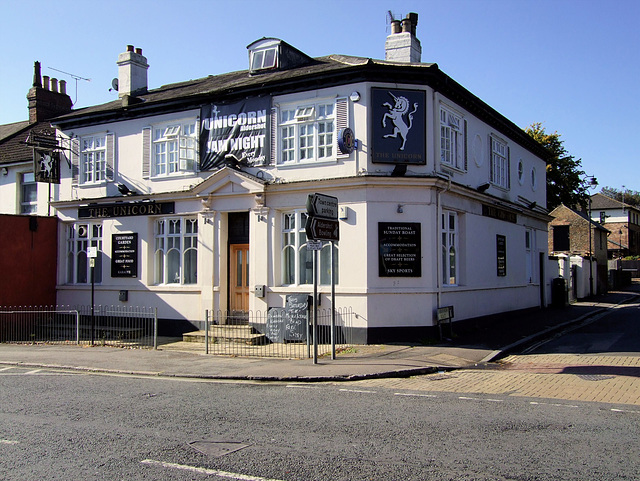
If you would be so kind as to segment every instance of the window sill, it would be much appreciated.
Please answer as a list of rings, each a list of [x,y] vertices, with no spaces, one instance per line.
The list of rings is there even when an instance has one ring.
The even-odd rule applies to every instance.
[[[153,176],[150,177],[150,180],[155,181],[159,181],[176,179],[195,176],[197,172],[190,171],[188,172],[179,172],[165,175]]]
[[[303,168],[313,166],[334,165],[338,162],[337,158],[333,158],[328,160],[307,160],[300,162],[291,162],[281,163],[275,164],[279,168],[286,169],[290,169]]]

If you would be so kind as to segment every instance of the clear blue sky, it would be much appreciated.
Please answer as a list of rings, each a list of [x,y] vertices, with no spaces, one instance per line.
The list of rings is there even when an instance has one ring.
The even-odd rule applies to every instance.
[[[601,186],[640,190],[638,143],[640,139],[640,0],[437,0],[405,1],[393,0],[294,0],[135,0],[83,1],[63,0],[0,0],[0,125],[28,119],[26,95],[32,83],[34,60],[42,63],[42,74],[66,80],[75,108],[103,103],[117,98],[109,89],[112,79],[117,76],[116,58],[130,44],[141,48],[150,65],[148,76],[150,89],[171,83],[248,68],[246,45],[262,37],[279,37],[313,57],[337,53],[383,59],[388,9],[398,17],[414,11],[419,14],[417,35],[423,47],[422,62],[435,62],[448,75],[522,128],[541,121],[548,132],[559,132],[569,153],[582,160],[583,170],[597,178]],[[53,68],[88,79],[77,81]]]

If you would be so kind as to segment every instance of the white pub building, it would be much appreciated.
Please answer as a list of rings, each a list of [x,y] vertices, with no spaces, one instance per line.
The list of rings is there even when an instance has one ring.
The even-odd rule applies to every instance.
[[[442,72],[436,64],[420,62],[421,46],[415,35],[418,15],[412,14],[394,23],[386,42],[386,60],[340,55],[311,58],[278,38],[263,38],[248,46],[249,69],[150,89],[147,84],[147,59],[132,45],[118,57],[117,101],[77,110],[54,119],[63,150],[58,197],[52,204],[60,220],[58,302],[64,304],[90,303],[89,247],[96,247],[95,298],[98,304],[125,304],[158,307],[161,334],[175,334],[198,328],[207,311],[257,312],[284,306],[286,295],[312,293],[311,251],[307,250],[306,205],[309,194],[321,193],[338,199],[339,240],[335,244],[335,305],[352,309],[354,340],[363,343],[422,339],[436,324],[438,307],[453,306],[456,321],[545,305],[543,265],[547,255],[547,225],[545,181],[545,151],[525,132]],[[322,307],[330,307],[330,244],[325,242],[319,257],[319,295]]]

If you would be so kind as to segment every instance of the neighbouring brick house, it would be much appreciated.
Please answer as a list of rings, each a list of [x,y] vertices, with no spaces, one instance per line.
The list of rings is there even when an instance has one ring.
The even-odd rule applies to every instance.
[[[556,255],[563,254],[571,256],[578,256],[588,259],[592,256],[598,266],[594,273],[595,285],[597,293],[605,292],[607,288],[607,237],[610,232],[600,224],[589,219],[588,213],[577,211],[563,205],[559,205],[550,214],[554,219],[549,223],[548,246],[550,255]]]
[[[609,259],[640,255],[640,210],[633,206],[619,201],[600,193],[591,196],[591,215],[592,219],[604,226],[610,231],[607,248]]]

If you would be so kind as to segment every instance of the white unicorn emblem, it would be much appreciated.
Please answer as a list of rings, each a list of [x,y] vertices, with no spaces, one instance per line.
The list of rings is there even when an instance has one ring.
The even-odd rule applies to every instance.
[[[386,102],[382,105],[387,107],[389,111],[383,114],[382,121],[382,126],[386,128],[386,119],[389,118],[394,126],[393,132],[382,137],[385,138],[396,138],[399,134],[402,140],[402,144],[399,150],[404,150],[407,139],[408,132],[412,128],[413,114],[418,110],[418,103],[413,103],[413,110],[407,114],[410,104],[409,100],[405,97],[401,96],[397,97],[390,92],[388,92],[393,98],[396,104],[392,106],[390,103]],[[408,124],[403,117],[406,114],[408,118]]]
[[[45,178],[50,179],[52,175],[54,161],[53,160],[49,153],[45,153],[41,155],[40,164],[40,168],[42,177]]]

